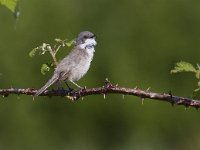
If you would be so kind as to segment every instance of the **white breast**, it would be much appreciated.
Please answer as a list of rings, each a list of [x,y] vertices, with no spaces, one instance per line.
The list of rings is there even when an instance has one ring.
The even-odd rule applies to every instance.
[[[88,40],[87,38],[83,44],[80,44],[80,48],[83,49],[88,50],[88,52],[93,51],[94,51],[94,45],[95,47],[97,43],[94,38],[89,38]]]
[[[76,81],[83,77],[87,72],[89,70],[91,62],[93,58],[93,54],[94,50],[92,51],[86,50],[88,51],[88,55],[87,58],[82,58],[79,63],[79,64],[74,67],[71,75],[71,79],[72,81]]]
[[[76,81],[78,80],[87,73],[88,69],[89,71],[91,61],[92,61],[95,50],[94,47],[97,43],[96,43],[95,39],[87,39],[84,44],[80,44],[79,46],[82,50],[83,48],[87,54],[87,56],[85,57],[81,57],[83,58],[78,61],[80,61],[78,66],[73,69],[73,73],[71,77],[72,77],[71,80]]]

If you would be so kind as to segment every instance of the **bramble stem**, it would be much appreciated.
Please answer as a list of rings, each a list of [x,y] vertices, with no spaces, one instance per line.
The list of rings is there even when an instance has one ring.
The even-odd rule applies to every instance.
[[[187,107],[189,107],[200,108],[200,101],[198,100],[172,95],[170,92],[169,94],[163,93],[158,93],[149,91],[149,89],[145,90],[142,90],[136,87],[137,88],[132,88],[120,87],[117,85],[110,84],[112,83],[107,80],[106,79],[104,87],[88,88],[90,89],[84,88],[72,91],[64,90],[47,90],[39,96],[49,96],[47,97],[58,96],[67,97],[74,101],[79,100],[77,99],[82,98],[91,95],[105,95],[104,97],[108,94],[114,94],[129,95],[137,96],[137,97],[141,98],[143,104],[144,99],[148,98],[150,99],[168,102],[172,104],[173,105],[183,105]],[[0,89],[0,95],[3,95],[3,97],[6,97],[11,94],[15,94],[20,95],[20,94],[31,95],[33,96],[37,91],[36,89],[26,88],[28,89],[17,89],[11,88],[9,89]]]

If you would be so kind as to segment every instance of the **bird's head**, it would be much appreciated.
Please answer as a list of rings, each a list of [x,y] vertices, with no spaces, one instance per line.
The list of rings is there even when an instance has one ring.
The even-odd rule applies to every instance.
[[[86,49],[95,48],[93,47],[97,45],[96,39],[95,41],[96,37],[92,32],[86,31],[82,31],[84,32],[79,33],[78,37],[76,38],[75,45],[78,46],[79,46],[83,49]]]

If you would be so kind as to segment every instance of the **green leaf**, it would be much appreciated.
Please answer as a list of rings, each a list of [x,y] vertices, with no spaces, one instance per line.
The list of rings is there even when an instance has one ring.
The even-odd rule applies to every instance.
[[[182,61],[177,63],[176,62],[174,69],[170,71],[172,72],[170,73],[174,73],[187,72],[192,72],[196,73],[197,71],[194,66],[190,63]]]
[[[35,48],[29,52],[29,56],[31,57],[35,56],[37,51],[39,51],[39,55],[43,55],[44,54],[49,50],[47,49],[52,47],[48,44],[44,43],[43,44],[43,45]]]
[[[59,43],[57,44],[63,47],[65,46],[65,41],[68,39],[64,40],[62,40],[57,38],[56,37],[55,42]],[[56,45],[55,44],[55,46],[56,46]]]
[[[198,88],[194,90],[193,93],[192,98],[197,99],[199,99],[200,97],[200,88]]]
[[[58,44],[63,46],[64,48],[65,45],[69,47],[73,45],[75,42],[75,40],[70,40],[70,41],[67,39],[63,40],[56,38],[55,40]]]
[[[75,40],[70,40],[72,41],[66,41],[65,44],[69,47],[71,47],[75,42]]]
[[[31,57],[35,56],[38,49],[39,48],[35,48],[29,52],[29,56]]]
[[[17,5],[17,0],[0,0],[0,4],[1,4],[5,6],[14,13]]]
[[[41,69],[41,73],[44,75],[48,72],[50,71],[50,66],[47,64],[42,64]]]
[[[63,41],[63,40],[56,38],[55,41],[59,43],[62,43]]]
[[[200,79],[200,70],[197,70],[196,73],[196,78],[199,79]]]

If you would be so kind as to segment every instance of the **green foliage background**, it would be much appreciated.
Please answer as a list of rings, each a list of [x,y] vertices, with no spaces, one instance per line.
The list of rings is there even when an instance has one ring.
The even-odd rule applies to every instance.
[[[51,73],[44,76],[40,74],[40,65],[48,61],[50,57],[46,56],[30,58],[28,52],[44,42],[51,43],[55,38],[72,39],[82,30],[90,30],[98,36],[98,44],[93,62],[87,75],[77,83],[89,87],[102,86],[104,80],[107,76],[113,83],[117,83],[122,86],[133,87],[137,86],[143,89],[150,87],[155,92],[168,92],[172,90],[172,94],[190,97],[197,81],[189,74],[182,74],[170,75],[170,71],[176,62],[183,60],[195,64],[200,62],[200,0],[154,0],[150,1],[144,0],[125,0],[121,1],[109,0],[61,0],[57,1],[41,0],[20,0],[19,6],[22,13],[18,20],[15,28],[15,21],[9,10],[5,6],[0,6],[0,74],[0,88],[7,88],[11,87],[22,88],[32,87],[39,88],[47,81]],[[168,103],[146,100],[142,106],[140,98],[125,96],[124,101],[120,95],[108,95],[105,100],[100,96],[90,96],[79,102],[73,103],[66,99],[58,97],[48,98],[37,97],[34,102],[30,96],[19,96],[13,95],[6,98],[1,98],[0,105],[0,149],[8,150],[27,149],[47,150],[82,149],[88,150],[111,149],[140,149],[169,149],[196,150],[200,149],[200,114],[194,109],[185,110],[182,106],[173,107]],[[63,58],[70,50],[66,49],[59,53],[58,58]]]

